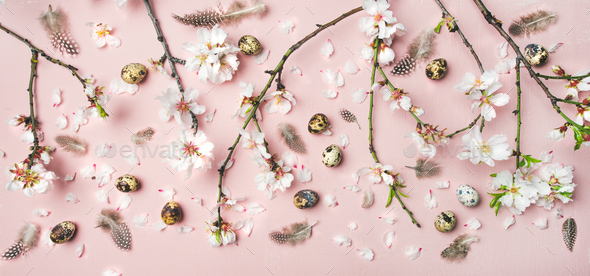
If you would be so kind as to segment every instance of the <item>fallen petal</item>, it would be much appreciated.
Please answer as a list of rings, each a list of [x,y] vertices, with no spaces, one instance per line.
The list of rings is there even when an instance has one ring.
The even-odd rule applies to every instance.
[[[512,216],[505,219],[504,224],[504,228],[506,229],[515,223],[515,217],[513,214]]]
[[[479,229],[481,226],[481,224],[478,219],[474,218],[473,218],[467,222],[464,226],[470,229],[475,230]]]
[[[548,220],[547,218],[543,218],[533,223],[533,225],[537,227],[540,230],[544,230],[548,228]]]
[[[390,248],[393,242],[394,235],[394,231],[389,231],[387,232],[386,232],[383,238],[383,241],[388,248]]]
[[[333,242],[337,245],[339,246],[343,246],[342,245],[347,247],[351,245],[352,240],[345,235],[339,235],[330,240]]]
[[[365,249],[357,249],[358,252],[362,259],[370,261],[373,260],[374,256],[374,254],[372,250],[368,248],[363,248]]]
[[[408,257],[411,260],[413,260],[419,257],[421,252],[422,248],[414,247],[415,246],[411,246],[407,248],[405,253],[407,258]]]

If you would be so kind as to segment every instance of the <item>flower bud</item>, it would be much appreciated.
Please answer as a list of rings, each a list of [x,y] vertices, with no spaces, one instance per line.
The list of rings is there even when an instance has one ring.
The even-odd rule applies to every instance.
[[[564,76],[565,75],[565,71],[558,65],[552,65],[552,68],[553,72],[560,76]]]

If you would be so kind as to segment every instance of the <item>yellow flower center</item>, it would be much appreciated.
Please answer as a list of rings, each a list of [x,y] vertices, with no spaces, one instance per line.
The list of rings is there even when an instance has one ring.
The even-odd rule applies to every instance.
[[[512,187],[510,190],[510,192],[514,194],[514,193],[518,193],[519,188],[517,187]]]
[[[483,153],[489,156],[492,150],[490,146],[484,143],[481,147],[481,149],[482,153]]]

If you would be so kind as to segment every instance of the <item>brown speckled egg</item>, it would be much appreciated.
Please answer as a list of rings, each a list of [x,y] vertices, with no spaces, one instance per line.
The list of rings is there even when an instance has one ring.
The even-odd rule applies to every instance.
[[[246,55],[255,55],[260,54],[263,49],[263,48],[260,42],[254,36],[248,35],[243,35],[239,40],[238,45],[242,53]]]
[[[136,177],[127,174],[122,176],[116,179],[115,186],[119,191],[126,193],[135,191],[139,188],[140,184]]]
[[[319,197],[317,193],[315,191],[311,190],[301,190],[295,194],[294,199],[293,197],[293,202],[296,207],[300,209],[306,209],[315,206],[318,201]]]
[[[76,227],[74,223],[70,221],[65,221],[58,224],[54,227],[51,230],[50,235],[50,239],[53,243],[57,244],[61,244],[70,240],[73,236],[76,230]]]
[[[319,113],[314,115],[313,115],[308,124],[308,131],[313,134],[321,133],[327,129],[329,124],[327,116],[323,114]]]
[[[337,166],[341,163],[342,159],[342,153],[338,145],[332,144],[325,149],[322,154],[322,162],[328,167],[333,167]]]
[[[121,72],[121,78],[127,83],[132,84],[136,84],[142,81],[146,75],[147,73],[146,67],[144,65],[137,63],[131,63],[129,64],[128,64],[124,67],[123,68]]]
[[[432,80],[438,80],[443,78],[446,74],[448,69],[446,60],[442,58],[432,60],[426,67],[425,71],[428,78]]]
[[[548,60],[549,56],[549,52],[542,46],[537,44],[530,44],[526,46],[524,51],[524,55],[527,61],[533,66],[541,66],[545,64]]]
[[[455,214],[451,211],[447,211],[440,213],[436,218],[434,224],[436,229],[441,232],[448,232],[454,229],[456,225],[456,219]]]
[[[166,203],[161,212],[161,218],[163,222],[167,225],[172,225],[176,223],[182,219],[182,210],[180,206],[177,202],[173,201],[171,201]]]

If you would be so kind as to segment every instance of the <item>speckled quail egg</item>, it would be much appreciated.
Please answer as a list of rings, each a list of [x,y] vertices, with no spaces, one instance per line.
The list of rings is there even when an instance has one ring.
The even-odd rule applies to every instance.
[[[434,224],[436,229],[441,232],[448,232],[454,229],[456,225],[456,219],[455,214],[451,211],[447,211],[440,213],[436,218]]]
[[[294,197],[293,202],[296,207],[300,209],[306,209],[315,206],[319,199],[318,195],[315,191],[311,190],[302,190],[298,192],[297,192]]]
[[[541,66],[545,64],[548,60],[549,56],[549,52],[542,46],[537,44],[530,44],[526,46],[524,51],[524,55],[527,61],[533,66]]]
[[[65,221],[58,224],[54,227],[52,228],[49,236],[51,241],[56,244],[61,244],[68,241],[72,238],[75,233],[76,229],[76,227],[74,223],[70,221]]]
[[[177,202],[173,201],[170,201],[166,203],[161,212],[161,218],[163,222],[167,225],[172,225],[176,223],[182,219],[182,210],[180,206]]]
[[[242,53],[246,55],[256,55],[260,53],[263,49],[262,45],[261,44],[258,39],[257,40],[254,36],[248,35],[243,35],[239,40],[238,45]]]
[[[480,197],[477,191],[472,187],[468,185],[460,185],[457,189],[456,193],[459,200],[462,204],[468,207],[473,207],[478,205],[480,201]]]
[[[338,145],[332,144],[325,149],[322,154],[322,162],[328,167],[333,167],[337,166],[341,163],[342,159],[342,153]]]
[[[146,67],[144,65],[137,63],[130,63],[123,67],[122,71],[121,72],[121,78],[127,83],[132,84],[136,84],[142,81],[146,75],[147,73]]]
[[[432,60],[426,67],[425,71],[428,78],[434,80],[438,80],[443,78],[446,74],[448,69],[446,60],[442,58]]]
[[[321,113],[316,113],[318,114],[313,115],[308,124],[308,131],[313,134],[321,133],[327,129],[329,125],[329,122],[327,116]]]
[[[132,176],[133,175],[126,174],[116,179],[115,186],[119,191],[126,193],[135,191],[139,188],[140,184],[136,177]]]

